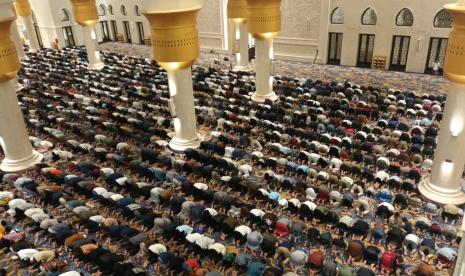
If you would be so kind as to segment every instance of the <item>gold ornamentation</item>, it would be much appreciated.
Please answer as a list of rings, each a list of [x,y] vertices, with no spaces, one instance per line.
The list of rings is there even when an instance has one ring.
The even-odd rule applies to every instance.
[[[94,27],[98,21],[98,14],[96,4],[95,5],[95,0],[69,0],[71,1],[73,13],[75,20],[79,25],[84,26]]]
[[[1,21],[0,22],[0,83],[6,82],[16,78],[17,73],[20,69],[20,65],[14,42],[11,39],[10,33],[10,29],[11,23],[17,18],[13,18]]]
[[[249,7],[249,12],[247,20],[248,22],[248,31],[256,38],[272,38],[276,36],[281,30],[281,0],[246,0]]]
[[[228,18],[238,20],[245,20],[248,16],[248,9],[247,0],[228,0],[227,8]]]
[[[448,44],[446,54],[444,65],[444,77],[450,81],[458,83],[465,84],[465,7],[454,3],[452,4],[448,4],[444,6],[450,13],[453,18],[453,29],[449,36]]]
[[[22,17],[32,16],[32,10],[30,5],[29,0],[16,0],[14,4],[15,7],[18,15]]]
[[[155,60],[166,70],[170,71],[174,71],[190,67],[200,55],[200,50],[198,32],[196,26],[196,18],[201,6],[197,6],[189,9],[159,13],[144,13],[151,26],[152,49]]]

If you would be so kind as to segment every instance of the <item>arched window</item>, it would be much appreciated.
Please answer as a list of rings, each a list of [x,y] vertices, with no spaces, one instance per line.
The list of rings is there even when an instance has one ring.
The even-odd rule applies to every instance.
[[[114,15],[113,6],[112,5],[108,5],[108,8],[109,14]]]
[[[412,26],[413,24],[414,18],[413,14],[410,9],[406,8],[405,8],[401,10],[400,11],[397,16],[396,21],[396,25],[399,26]]]
[[[120,7],[121,13],[123,15],[127,15],[126,7],[123,5],[121,5],[121,9]]]
[[[106,10],[104,5],[103,4],[99,5],[98,10],[99,17],[100,16],[105,16],[106,14]]]
[[[434,19],[434,27],[439,28],[451,28],[452,26],[452,17],[448,11],[444,9],[441,9],[436,15]]]
[[[66,9],[62,9],[61,20],[61,22],[65,22],[70,21],[71,15],[70,17],[70,12]]]
[[[141,16],[141,14],[140,9],[138,5],[135,5],[134,10],[135,15],[137,16]]]
[[[344,22],[344,14],[341,7],[336,7],[333,11],[331,15],[331,23],[334,24],[343,24]]]
[[[362,25],[376,25],[377,21],[377,16],[375,11],[370,7],[365,10],[362,15]]]

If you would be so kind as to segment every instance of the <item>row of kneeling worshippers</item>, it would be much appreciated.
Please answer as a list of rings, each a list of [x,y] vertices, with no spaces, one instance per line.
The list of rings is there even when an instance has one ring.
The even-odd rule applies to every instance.
[[[106,67],[100,71],[88,71],[82,59],[82,48],[61,51],[43,50],[27,56],[19,80],[26,86],[18,95],[33,145],[46,156],[44,161],[27,172],[3,174],[0,196],[2,211],[1,245],[5,271],[22,275],[59,275],[64,273],[140,275],[309,275],[448,275],[453,269],[462,235],[460,227],[464,212],[454,205],[440,206],[423,200],[417,189],[418,182],[430,172],[445,98],[353,84],[274,77],[279,100],[275,103],[256,104],[249,99],[254,87],[253,77],[247,73],[196,67],[193,71],[197,121],[204,139],[199,149],[188,149],[179,154],[166,148],[173,133],[166,74],[154,61],[103,52]]]

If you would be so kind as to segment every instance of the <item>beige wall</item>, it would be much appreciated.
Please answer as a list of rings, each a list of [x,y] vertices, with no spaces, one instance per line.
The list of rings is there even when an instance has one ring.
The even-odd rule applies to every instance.
[[[359,35],[363,33],[370,34],[375,34],[375,38],[374,55],[387,56],[387,65],[388,67],[391,52],[393,35],[398,35],[411,36],[406,71],[413,72],[423,73],[425,69],[428,51],[429,43],[431,37],[448,37],[450,29],[433,28],[433,21],[437,12],[442,9],[443,5],[452,1],[448,0],[427,1],[421,0],[393,0],[389,1],[373,0],[360,0],[356,1],[348,0],[331,0],[331,11],[337,7],[342,7],[344,14],[344,24],[329,24],[329,32],[343,32],[343,38],[341,58],[341,65],[355,66],[357,62]],[[396,16],[402,8],[408,8],[413,12],[414,18],[414,22],[412,27],[406,27],[396,26]],[[361,15],[367,7],[371,7],[377,12],[377,24],[373,26],[361,25]]]
[[[275,58],[310,62],[325,63],[327,58],[328,38],[328,32],[343,32],[343,42],[341,58],[341,65],[355,66],[357,61],[358,43],[359,34],[364,33],[375,34],[374,55],[386,56],[389,62],[393,35],[402,35],[411,36],[407,66],[405,71],[416,72],[423,72],[425,68],[430,38],[435,37],[447,37],[451,29],[443,29],[433,28],[433,21],[434,17],[444,4],[451,0],[346,0],[282,0],[282,30],[274,43]],[[227,0],[204,0],[204,5],[198,16],[198,26],[201,48],[208,50],[214,49],[221,51],[234,50],[234,28],[229,20],[226,20],[226,8]],[[71,11],[69,0],[48,0],[45,5],[43,0],[30,0],[35,13],[45,47],[50,47],[53,40],[57,38],[60,42],[60,46],[64,46],[62,26],[72,26],[77,45],[82,45],[81,28],[72,20],[68,22],[60,22],[61,9],[65,8]],[[110,20],[116,20],[119,33],[124,34],[123,21],[130,21],[132,43],[139,44],[139,38],[136,22],[143,22],[145,36],[150,36],[150,26],[144,16],[136,16],[134,8],[137,3],[142,12],[151,0],[130,1],[126,0],[96,0],[97,6],[104,4],[107,13],[100,17],[100,21],[107,21],[111,39],[113,35]],[[408,8],[414,13],[414,25],[410,27],[398,27],[395,23],[396,16],[402,8]],[[364,10],[371,6],[377,13],[378,21],[376,26],[361,26],[361,16]],[[330,24],[330,15],[336,6],[343,9],[345,19],[344,24]],[[98,40],[101,41],[103,36],[100,24],[96,26]],[[122,15],[120,9],[122,4],[126,6],[127,15]],[[109,14],[108,7],[111,3],[115,14]],[[23,31],[23,26],[19,20],[19,28]],[[315,58],[318,49],[318,54]]]
[[[203,8],[199,12],[197,21],[201,47],[208,49],[221,49],[225,48],[223,44],[224,44],[223,20],[223,0],[204,0],[204,4]]]
[[[71,26],[74,35],[74,39],[77,45],[82,44],[82,35],[81,30],[78,24],[74,22],[70,2],[61,0],[49,0],[46,5],[43,0],[30,0],[31,7],[35,15],[44,47],[52,47],[52,43],[57,39],[61,48],[65,46],[64,36],[63,34],[62,27]],[[70,21],[62,21],[62,9],[68,10],[70,15]],[[18,20],[18,25],[20,30],[25,30],[20,20]]]
[[[325,1],[323,0],[283,0],[281,9],[282,11],[282,29],[274,43],[274,49],[276,58],[293,59],[310,61],[314,58],[320,42],[320,19],[322,15],[321,11]]]

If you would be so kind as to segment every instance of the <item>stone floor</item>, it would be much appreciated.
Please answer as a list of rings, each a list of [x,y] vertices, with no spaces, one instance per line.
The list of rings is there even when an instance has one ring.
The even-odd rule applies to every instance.
[[[390,71],[384,71],[344,66],[313,64],[302,62],[297,62],[277,60],[274,67],[275,74],[283,76],[300,77],[304,78],[341,81],[347,80],[355,84],[391,88],[401,90],[411,90],[426,94],[435,93],[446,93],[448,88],[448,81],[441,77],[422,74]],[[118,52],[122,54],[135,56],[152,57],[152,49],[148,46],[110,42],[108,43],[100,44],[100,49],[106,51]],[[197,61],[197,64],[203,66],[212,66],[220,68],[228,68],[231,63],[223,61],[224,57],[228,56],[231,61],[233,56],[222,54],[202,51],[201,56]],[[219,64],[215,64],[215,60],[219,60]]]

